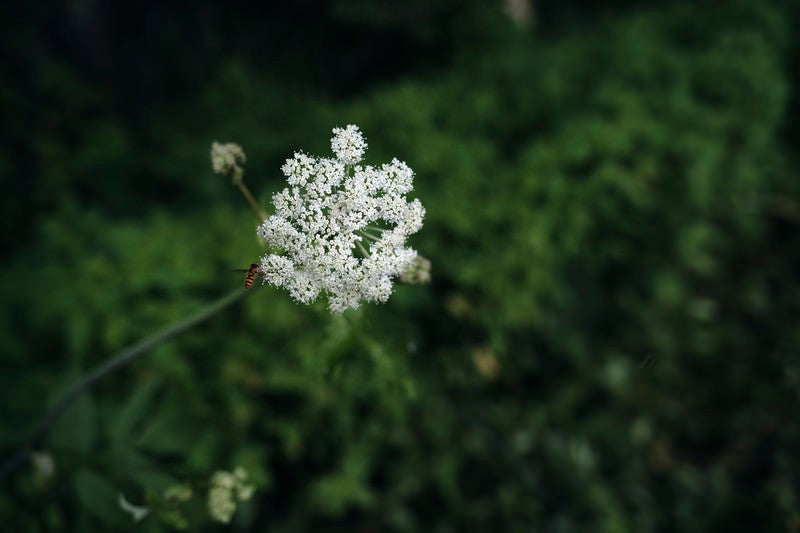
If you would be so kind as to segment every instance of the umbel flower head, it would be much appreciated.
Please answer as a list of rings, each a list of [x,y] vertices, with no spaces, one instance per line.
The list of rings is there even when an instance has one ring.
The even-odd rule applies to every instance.
[[[289,186],[273,196],[275,211],[257,230],[259,236],[278,251],[263,256],[259,267],[265,282],[288,289],[293,298],[302,303],[314,302],[321,294],[327,297],[330,310],[336,312],[358,307],[361,301],[386,302],[392,291],[392,279],[414,267],[418,252],[405,246],[406,238],[421,229],[425,211],[419,200],[408,201],[405,196],[412,190],[413,172],[405,163],[395,159],[378,167],[360,165],[367,145],[357,126],[349,125],[345,128],[334,128],[331,145],[335,158],[315,157],[297,151],[282,167]]]

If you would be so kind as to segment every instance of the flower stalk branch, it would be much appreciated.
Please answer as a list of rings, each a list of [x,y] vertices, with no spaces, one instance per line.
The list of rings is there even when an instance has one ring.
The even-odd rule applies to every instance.
[[[176,323],[171,325],[115,354],[84,377],[63,394],[50,410],[35,427],[19,447],[18,451],[0,466],[0,481],[23,466],[30,460],[32,453],[41,446],[51,428],[59,419],[91,385],[115,370],[122,367],[159,346],[174,337],[209,319],[247,294],[246,289],[238,288],[205,308]]]
[[[267,219],[267,215],[260,208],[258,204],[246,185],[240,178],[238,181],[234,180],[234,184],[236,184],[255,215],[258,219],[259,223],[263,223]]]
[[[244,170],[242,166],[246,161],[246,156],[240,145],[233,143],[221,143],[213,142],[211,150],[211,161],[213,171],[218,174],[230,175],[233,184],[238,187],[260,223],[262,223],[268,218],[260,207],[243,180]]]

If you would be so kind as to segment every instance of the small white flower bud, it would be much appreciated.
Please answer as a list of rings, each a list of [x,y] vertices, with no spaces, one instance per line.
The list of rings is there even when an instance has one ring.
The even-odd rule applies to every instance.
[[[213,142],[211,150],[211,161],[213,171],[218,174],[229,175],[235,178],[238,175],[240,179],[242,171],[241,166],[246,162],[246,157],[244,152],[240,145],[233,143],[221,143]]]
[[[31,457],[32,462],[36,475],[41,479],[46,480],[52,477],[55,471],[55,463],[53,457],[49,453],[41,451],[43,452],[32,452]]]
[[[236,510],[236,505],[233,499],[231,489],[221,486],[213,486],[209,492],[208,501],[209,513],[212,519],[225,523],[230,522]]]
[[[431,278],[431,262],[426,258],[418,255],[414,260],[410,268],[401,274],[399,277],[400,282],[407,284],[426,284],[430,282]]]
[[[211,517],[220,522],[226,523],[230,522],[236,510],[236,500],[243,501],[250,499],[254,493],[255,487],[246,483],[248,473],[241,467],[237,467],[234,472],[220,471],[215,472],[210,481],[211,485],[208,496],[208,506]]]

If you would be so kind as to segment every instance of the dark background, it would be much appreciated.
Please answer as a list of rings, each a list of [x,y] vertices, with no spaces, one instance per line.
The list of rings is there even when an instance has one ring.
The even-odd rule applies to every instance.
[[[258,487],[254,499],[239,508],[231,529],[260,531],[799,531],[800,255],[800,188],[797,156],[798,2],[638,2],[540,1],[527,3],[529,16],[513,18],[499,0],[377,2],[362,0],[230,3],[198,2],[7,2],[0,6],[0,174],[3,184],[0,295],[1,450],[6,457],[62,391],[111,354],[220,297],[243,281],[231,268],[244,268],[261,255],[252,214],[228,180],[210,172],[210,142],[239,142],[248,154],[245,179],[263,206],[282,184],[279,166],[296,149],[326,156],[331,127],[358,123],[370,144],[368,162],[403,159],[416,171],[414,194],[427,207],[426,225],[411,243],[434,264],[432,285],[397,287],[389,303],[331,316],[322,304],[304,308],[269,286],[98,384],[66,414],[41,446],[54,471],[28,464],[1,482],[0,519],[8,531],[211,530],[203,485],[216,470],[243,466]],[[163,506],[164,490],[183,482],[194,484],[193,500],[175,509]],[[116,505],[118,493],[154,511],[138,525]]]

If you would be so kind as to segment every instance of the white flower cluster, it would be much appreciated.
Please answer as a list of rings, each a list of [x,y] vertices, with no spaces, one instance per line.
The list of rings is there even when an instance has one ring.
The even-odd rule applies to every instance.
[[[237,170],[241,171],[240,165],[246,162],[246,157],[242,148],[238,144],[232,143],[221,144],[213,141],[211,151],[211,159],[213,171],[218,174],[229,174]]]
[[[212,518],[223,523],[230,522],[236,510],[235,498],[241,501],[245,501],[251,498],[255,489],[254,485],[246,484],[247,474],[243,468],[237,467],[233,472],[219,471],[215,472],[211,479],[208,500],[209,512]]]
[[[350,125],[345,128],[334,128],[331,146],[336,158],[318,158],[297,152],[281,168],[290,186],[273,196],[275,211],[258,229],[258,235],[280,252],[263,256],[259,270],[266,282],[288,289],[293,298],[302,303],[311,303],[322,293],[327,296],[330,310],[336,312],[358,307],[361,300],[385,303],[392,291],[392,278],[399,276],[414,265],[418,252],[405,246],[406,238],[421,228],[425,212],[419,200],[407,201],[405,195],[412,190],[413,172],[406,164],[396,159],[379,167],[359,165],[367,145],[357,126]]]
[[[354,165],[360,162],[367,148],[367,144],[357,126],[353,125],[349,125],[345,128],[333,128],[334,137],[331,140],[331,147],[338,160],[347,165]]]

